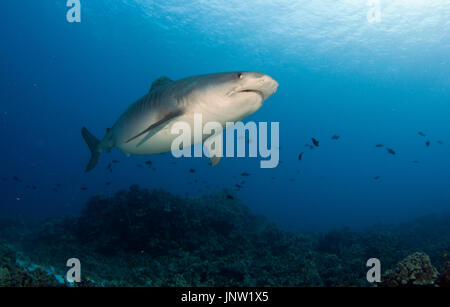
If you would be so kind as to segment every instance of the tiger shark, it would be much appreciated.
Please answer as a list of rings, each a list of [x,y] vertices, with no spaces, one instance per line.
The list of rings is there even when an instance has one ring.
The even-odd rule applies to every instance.
[[[171,127],[177,122],[185,122],[193,127],[195,114],[201,114],[206,122],[218,122],[224,128],[227,122],[237,122],[242,120],[255,112],[262,106],[263,102],[276,92],[278,85],[277,81],[265,74],[246,71],[209,74],[190,77],[174,81],[166,77],[161,77],[154,81],[148,93],[128,107],[111,128],[106,129],[106,136],[100,141],[83,126],[81,133],[91,152],[91,157],[86,168],[86,172],[92,170],[98,162],[102,151],[110,151],[115,146],[126,154],[145,155],[163,153],[170,151],[172,142],[178,135],[171,133]],[[220,157],[211,157],[213,166],[220,162]],[[203,135],[200,142],[205,140],[211,135]]]

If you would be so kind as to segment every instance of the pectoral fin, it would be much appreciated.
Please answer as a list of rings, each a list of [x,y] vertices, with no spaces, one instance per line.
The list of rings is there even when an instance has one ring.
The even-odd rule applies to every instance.
[[[185,112],[181,108],[170,113],[165,116],[160,120],[152,124],[146,129],[138,134],[127,140],[126,143],[128,143],[145,134],[146,133],[150,132],[151,130],[155,129],[171,120],[176,117],[180,116]],[[144,140],[140,142],[137,146],[141,145],[144,142],[149,138],[144,138]]]

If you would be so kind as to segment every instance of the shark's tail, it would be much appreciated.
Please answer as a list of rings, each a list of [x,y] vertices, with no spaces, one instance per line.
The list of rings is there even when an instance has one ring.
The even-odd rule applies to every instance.
[[[101,152],[101,150],[99,147],[100,141],[94,136],[84,127],[83,127],[81,131],[81,133],[91,152],[91,157],[86,167],[86,172],[88,172],[94,168],[97,164],[99,160]]]

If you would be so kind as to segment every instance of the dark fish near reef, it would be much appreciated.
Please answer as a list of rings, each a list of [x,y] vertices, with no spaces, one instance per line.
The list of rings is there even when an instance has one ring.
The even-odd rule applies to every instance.
[[[85,191],[89,189],[85,186],[82,186],[80,189],[83,191]]]
[[[178,134],[169,133],[174,125],[179,122],[186,122],[194,132],[194,118],[195,114],[202,114],[203,123],[219,122],[224,128],[227,122],[235,122],[240,121],[254,113],[262,106],[264,101],[276,92],[279,84],[269,76],[258,72],[241,71],[194,76],[175,81],[165,77],[161,77],[154,81],[147,93],[127,108],[111,128],[107,130],[103,139],[99,140],[83,126],[81,133],[91,152],[91,157],[86,168],[86,172],[92,170],[98,162],[102,151],[110,151],[113,147],[117,147],[127,155],[133,154],[140,155],[158,154],[171,151],[173,141],[178,138]],[[213,155],[211,161],[213,166],[220,162],[220,157]],[[200,140],[194,139],[197,144],[204,141],[212,135],[204,134]],[[216,143],[211,141],[210,146]],[[213,152],[209,147],[209,153]]]
[[[419,130],[418,134],[423,137],[427,136],[426,135],[426,134],[420,131]]]
[[[112,160],[112,163],[116,164],[121,162],[118,160]]]
[[[299,159],[301,161],[303,157],[303,154],[305,153],[301,152],[298,157],[298,161]]]
[[[14,181],[18,182],[22,182],[22,181],[18,176],[14,176],[12,177]]]
[[[340,136],[336,135],[334,135],[330,138],[333,140],[339,140],[340,138]]]
[[[392,155],[395,155],[396,153],[393,149],[387,148],[387,152]]]
[[[113,183],[110,181],[105,182],[106,185],[111,185]]]
[[[241,176],[247,177],[251,175],[250,174],[246,172],[242,172],[244,173],[241,173]]]
[[[196,172],[195,169],[192,168],[188,171],[191,173],[195,173]]]
[[[234,200],[234,197],[232,195],[228,194],[227,193],[226,198],[230,200]]]
[[[377,144],[376,146],[377,148],[381,148],[385,146],[382,144]]]
[[[239,189],[243,188],[242,187],[241,185],[237,184],[235,184],[235,187]]]
[[[432,142],[428,141],[425,143],[427,147],[430,147],[431,143]]]
[[[317,139],[313,138],[311,138],[312,142],[313,143],[315,147],[319,147],[319,141]]]
[[[145,164],[149,166],[153,165],[152,164],[152,161],[148,160],[149,161],[145,161]]]

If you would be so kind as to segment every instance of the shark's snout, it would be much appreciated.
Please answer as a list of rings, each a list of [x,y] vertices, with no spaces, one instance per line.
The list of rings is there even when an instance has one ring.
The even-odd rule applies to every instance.
[[[267,75],[262,74],[258,81],[259,85],[259,89],[258,89],[262,94],[265,100],[275,93],[278,87],[278,82],[271,77]]]
[[[236,94],[245,93],[251,93],[259,95],[263,102],[276,92],[278,86],[278,82],[268,75],[256,72],[240,72],[235,75],[239,78],[237,83],[233,83],[233,86],[230,91],[227,92],[227,96],[231,97]]]

